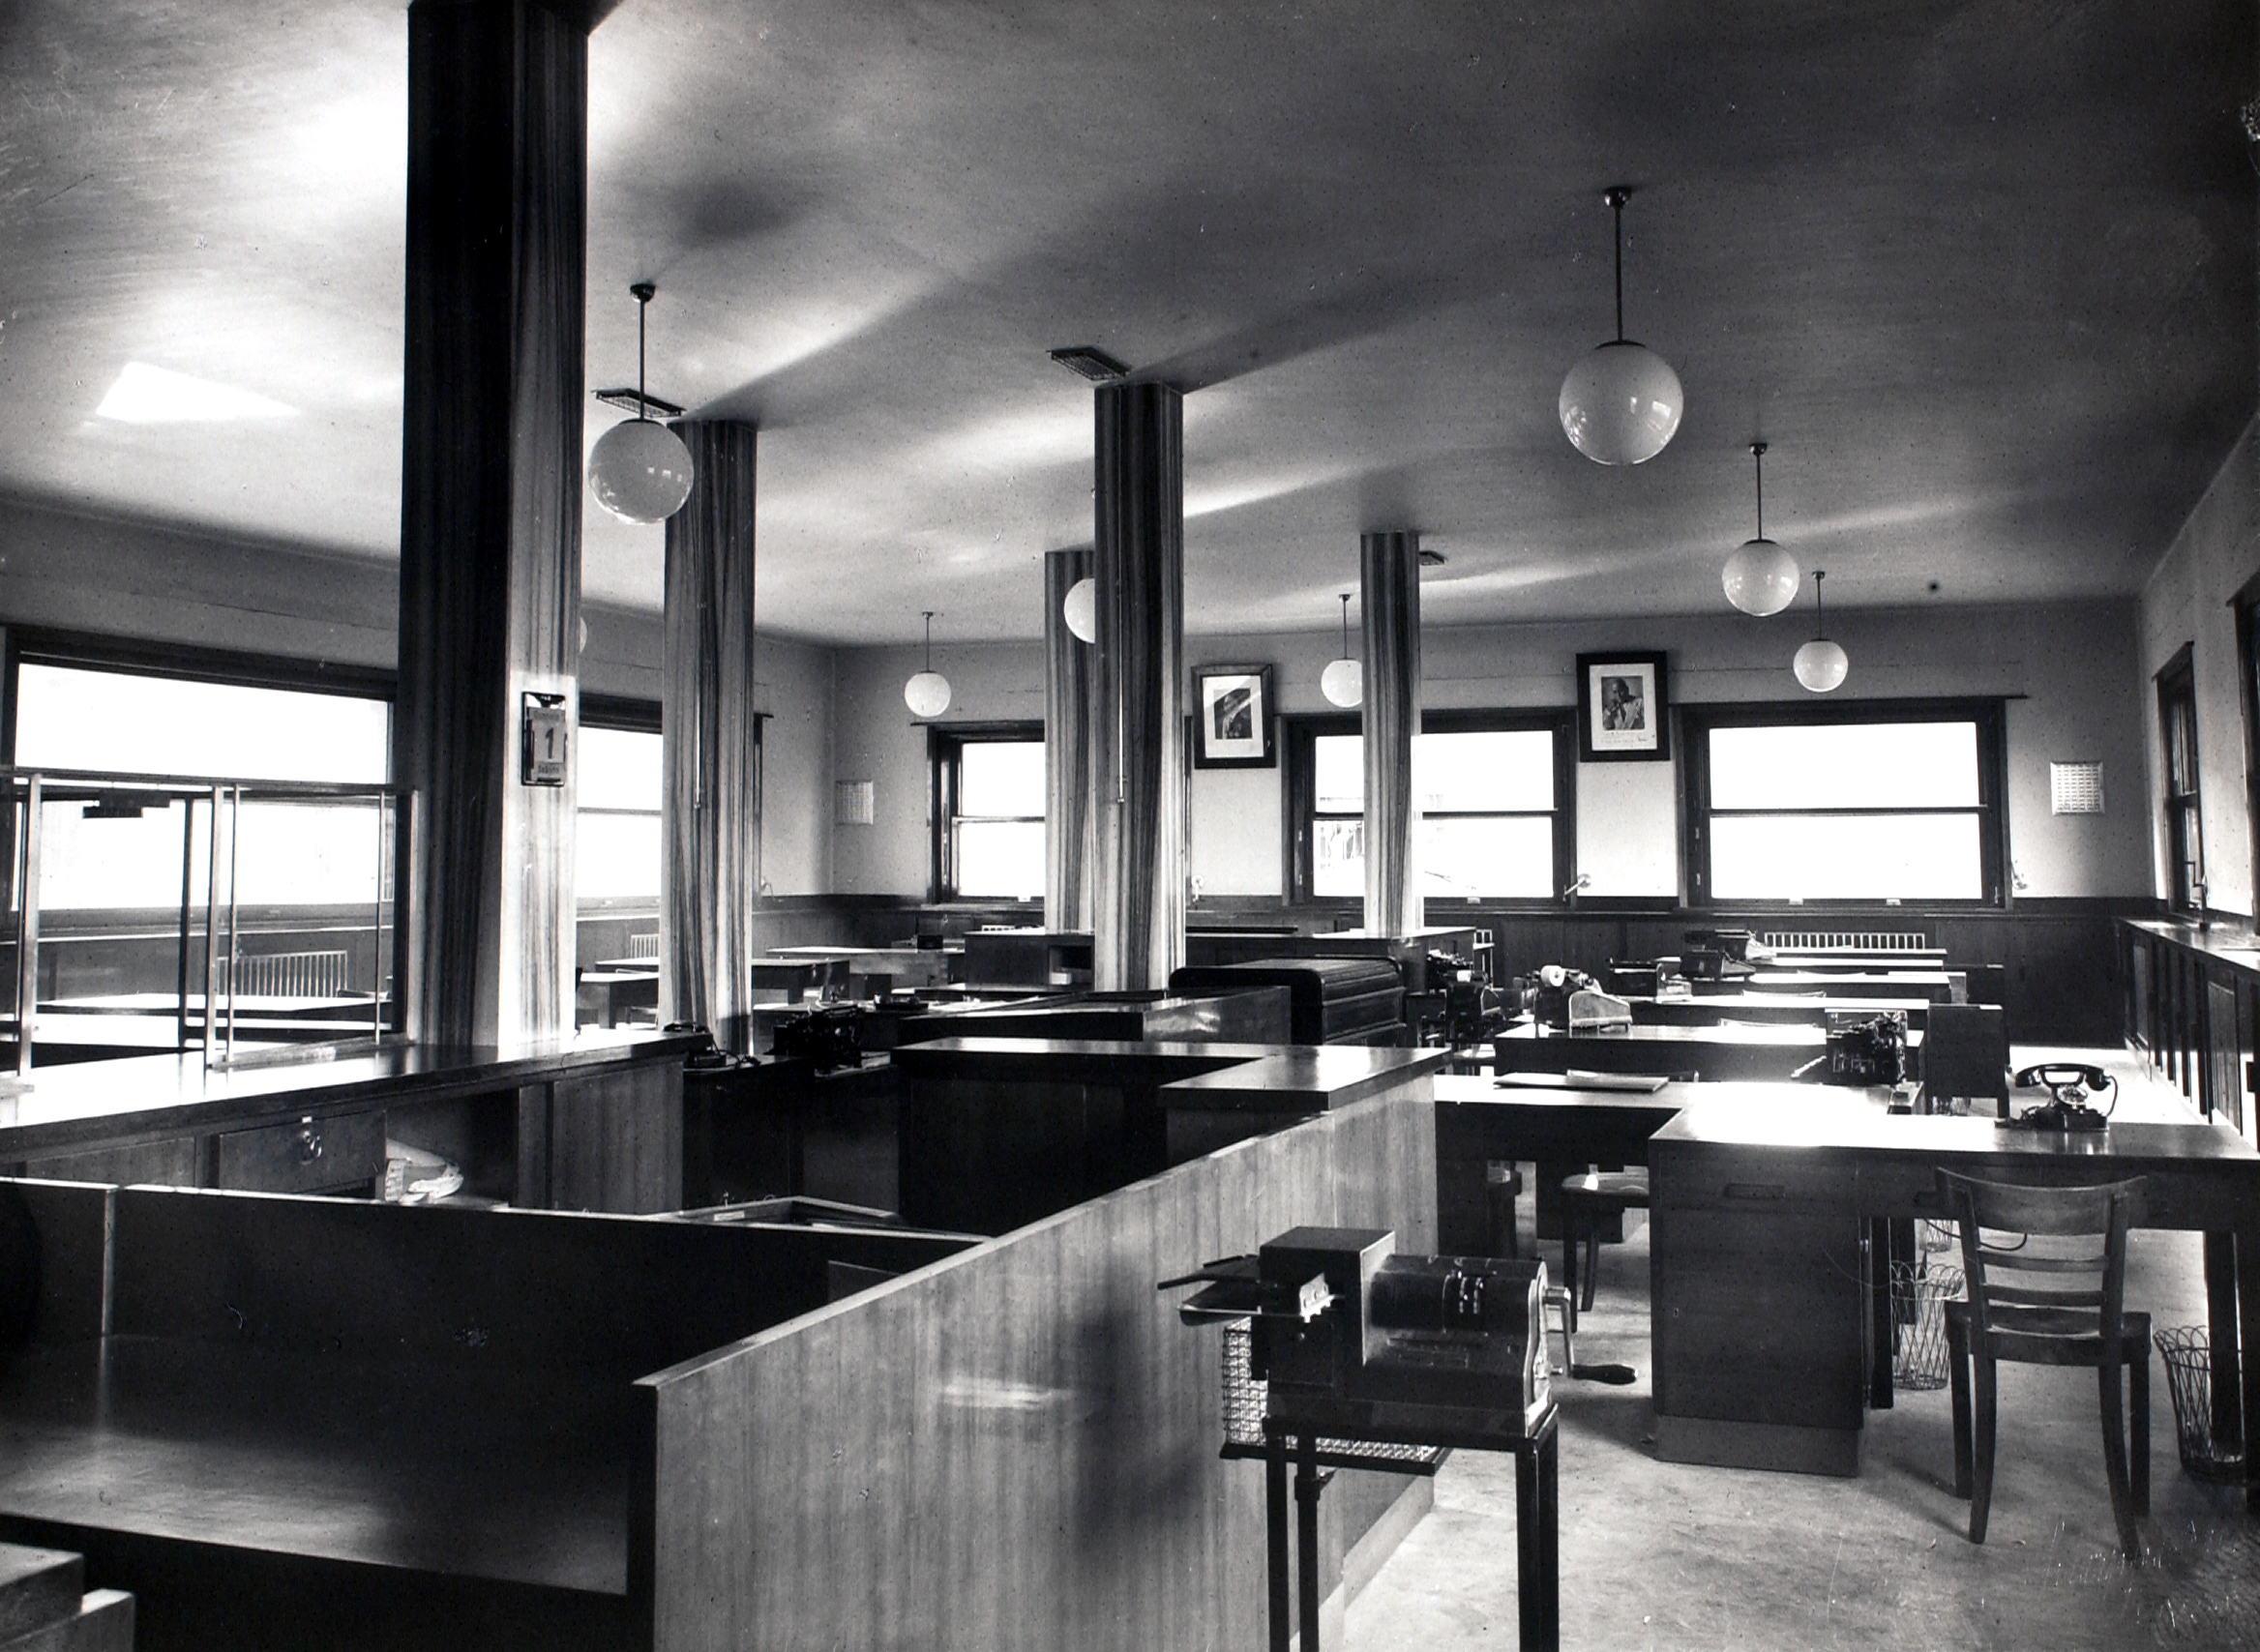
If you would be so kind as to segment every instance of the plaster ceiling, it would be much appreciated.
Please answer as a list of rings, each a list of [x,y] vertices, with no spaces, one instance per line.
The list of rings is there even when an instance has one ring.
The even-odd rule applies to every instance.
[[[1767,439],[1767,526],[1845,607],[2132,594],[2223,460],[2256,401],[2256,186],[2236,108],[2255,89],[2253,6],[2202,0],[1816,4],[1780,0],[1258,4],[624,0],[591,36],[589,384],[633,382],[636,279],[652,279],[651,389],[696,409],[761,425],[758,602],[763,627],[835,642],[908,641],[931,607],[938,638],[1036,635],[1042,551],[1089,540],[1091,394],[1045,350],[1086,342],[1184,388],[1188,630],[1331,629],[1363,528],[1414,526],[1450,560],[1425,581],[1429,622],[1723,611],[1718,564],[1753,528],[1749,441]],[[13,0],[0,20],[0,492],[103,516],[159,519],[370,557],[397,555],[406,9],[286,0]],[[1676,442],[1643,467],[1598,467],[1567,446],[1554,413],[1562,372],[1612,331],[1608,184],[1626,182],[1626,329],[1677,366],[1688,409]],[[130,362],[263,397],[208,422],[131,423],[97,412]],[[657,607],[661,530],[619,525],[589,505],[583,546],[591,600]]]

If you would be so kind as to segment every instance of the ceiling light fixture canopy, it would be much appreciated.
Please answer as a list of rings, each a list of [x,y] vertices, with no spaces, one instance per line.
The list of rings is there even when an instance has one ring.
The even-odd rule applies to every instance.
[[[648,416],[654,403],[644,395],[646,313],[657,287],[651,282],[636,282],[629,288],[639,305],[639,369],[636,417],[614,426],[597,441],[587,463],[588,486],[600,505],[621,519],[638,524],[657,523],[675,514],[688,499],[695,474],[690,455],[677,434]]]
[[[1345,591],[1340,597],[1342,607],[1342,654],[1323,668],[1321,680],[1322,693],[1330,703],[1346,709],[1358,707],[1362,701],[1362,666],[1360,661],[1351,656],[1347,625],[1347,609],[1351,595]]]
[[[1674,438],[1683,410],[1683,391],[1675,369],[1655,352],[1624,337],[1622,284],[1622,209],[1632,191],[1621,185],[1605,191],[1604,199],[1615,212],[1617,338],[1596,347],[1572,368],[1562,383],[1557,410],[1568,440],[1588,457],[1604,464],[1637,464],[1654,457]]]
[[[929,719],[939,717],[949,706],[952,694],[951,686],[946,677],[933,669],[931,646],[931,623],[935,611],[924,611],[925,631],[925,668],[907,679],[904,692],[905,701],[915,717]]]
[[[1130,370],[1128,367],[1094,345],[1078,345],[1052,349],[1049,354],[1053,361],[1093,383],[1106,383],[1126,377]]]
[[[1067,628],[1074,636],[1086,643],[1095,641],[1095,579],[1087,575],[1074,582],[1062,600],[1062,615]]]
[[[1816,602],[1816,637],[1799,648],[1793,660],[1793,670],[1799,682],[1808,691],[1821,693],[1831,692],[1844,682],[1850,664],[1846,651],[1837,643],[1826,638],[1822,608],[1822,584],[1826,571],[1816,569],[1814,575]]]
[[[1762,617],[1779,613],[1793,603],[1802,576],[1794,559],[1779,545],[1767,538],[1764,533],[1762,461],[1769,445],[1761,441],[1750,444],[1756,470],[1757,535],[1731,553],[1722,570],[1722,586],[1731,605],[1741,612]]]

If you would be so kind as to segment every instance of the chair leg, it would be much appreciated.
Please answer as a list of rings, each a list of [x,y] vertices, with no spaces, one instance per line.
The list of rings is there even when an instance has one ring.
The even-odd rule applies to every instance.
[[[2140,1560],[2140,1543],[2131,1502],[2123,1404],[2122,1367],[2117,1358],[2106,1358],[2098,1364],[2097,1371],[2105,1462],[2114,1518],[2124,1550],[2129,1559]]]
[[[1949,1314],[1947,1320],[1953,1442],[1953,1495],[1966,1500],[1973,1495],[1971,1374],[1967,1322]]]
[[[1578,1306],[1580,1279],[1578,1268],[1579,1254],[1579,1226],[1573,1204],[1565,1202],[1561,1215],[1562,1254],[1561,1283],[1567,1294],[1568,1310],[1573,1325]]]
[[[2128,1363],[2130,1486],[2135,1516],[2147,1518],[2150,1512],[2151,1471],[2151,1444],[2149,1343],[2146,1338],[2134,1349]]]
[[[1974,1465],[1969,1538],[1974,1545],[1984,1543],[1994,1479],[1996,1437],[1996,1365],[1990,1354],[1974,1354],[1973,1367],[1975,1410],[1974,1427]]]
[[[1590,1312],[1594,1306],[1597,1287],[1597,1265],[1601,1243],[1597,1223],[1583,1233],[1584,1249],[1584,1265],[1581,1309]]]

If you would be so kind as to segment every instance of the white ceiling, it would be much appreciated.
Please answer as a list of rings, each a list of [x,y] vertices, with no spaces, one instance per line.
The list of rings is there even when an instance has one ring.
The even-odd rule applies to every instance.
[[[1188,629],[1331,629],[1363,528],[1415,526],[1449,558],[1423,595],[1430,622],[1723,610],[1717,565],[1753,528],[1748,441],[1767,438],[1767,527],[1847,606],[2132,593],[2252,415],[2260,344],[2255,178],[2235,110],[2255,89],[2254,7],[2191,0],[1865,4],[1769,0],[1264,4],[625,0],[591,36],[588,383],[634,381],[636,279],[653,279],[651,390],[699,410],[761,424],[760,623],[842,643],[912,639],[925,607],[953,638],[1035,635],[1042,551],[1090,538],[1090,393],[1045,350],[1087,342],[1185,388]],[[385,558],[398,547],[405,7],[284,0],[13,0],[0,32],[0,494]],[[1675,444],[1645,467],[1601,468],[1570,450],[1554,416],[1561,375],[1612,331],[1608,183],[1638,186],[1627,214],[1626,327],[1678,367],[1689,407]],[[280,403],[200,423],[127,423],[96,412],[131,362]],[[660,530],[618,525],[590,505],[584,534],[590,599],[656,607]]]

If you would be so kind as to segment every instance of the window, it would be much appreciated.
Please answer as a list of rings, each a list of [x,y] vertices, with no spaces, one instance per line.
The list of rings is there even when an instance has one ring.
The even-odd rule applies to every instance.
[[[929,734],[933,775],[933,879],[937,898],[1041,900],[1046,880],[1045,818],[1047,796],[1045,753],[1042,724],[1013,723],[931,726]]]
[[[2199,757],[2191,645],[2186,644],[2156,679],[2161,727],[2169,903],[2177,910],[2201,911],[2208,902],[2200,813]]]
[[[1687,707],[1686,847],[1692,896],[1696,902],[1999,901],[2001,889],[2003,722],[2000,702],[1896,702]]]
[[[1574,847],[1574,752],[1571,714],[1550,711],[1531,713],[1432,712],[1413,743],[1412,788],[1423,811],[1415,861],[1424,899],[1554,900],[1569,880]],[[1297,899],[1356,899],[1364,894],[1362,739],[1355,717],[1291,719],[1289,746],[1294,886]]]
[[[37,658],[21,660],[16,672],[14,733],[15,761],[22,768],[382,785],[389,775],[391,705],[386,697],[180,677]],[[373,798],[244,802],[232,853],[235,899],[250,906],[369,906],[378,900],[388,855]],[[175,908],[181,902],[188,808],[178,801],[113,815],[89,814],[83,800],[62,799],[42,809],[40,903],[43,911]],[[201,857],[189,854],[190,872],[200,873]]]
[[[661,733],[655,728],[614,726],[582,722],[578,765],[575,878],[577,903],[597,900],[657,904],[661,890],[663,773]]]

